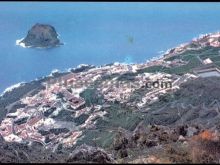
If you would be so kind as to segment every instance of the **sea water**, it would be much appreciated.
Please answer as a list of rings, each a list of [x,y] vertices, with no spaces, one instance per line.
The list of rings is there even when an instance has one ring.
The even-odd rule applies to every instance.
[[[157,3],[141,2],[137,3],[125,2],[120,3],[100,2],[95,2],[91,3],[85,2],[0,2],[0,92],[12,85],[21,82],[27,82],[43,76],[49,75],[53,69],[57,69],[61,71],[65,71],[69,68],[73,68],[81,64],[101,65],[115,62],[140,63],[159,55],[170,48],[189,41],[193,38],[202,34],[219,31],[220,29],[220,3]],[[17,40],[26,36],[29,29],[36,23],[43,23],[53,25],[60,36],[60,40],[65,43],[63,46],[47,49],[24,48],[15,44]]]

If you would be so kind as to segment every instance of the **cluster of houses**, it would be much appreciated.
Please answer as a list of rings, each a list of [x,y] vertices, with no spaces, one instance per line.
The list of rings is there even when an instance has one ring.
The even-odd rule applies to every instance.
[[[215,47],[220,47],[220,32],[219,32],[212,34],[208,34],[202,35],[198,38],[193,39],[190,43],[181,44],[180,46],[173,48],[169,50],[165,53],[164,57],[168,58],[176,55],[182,53],[187,50],[197,50],[204,47],[208,46]]]
[[[188,62],[186,61],[181,60],[183,59],[175,59],[171,61],[167,61],[163,63],[164,66],[169,67],[177,67],[188,64]]]
[[[31,115],[24,112],[20,109],[19,110],[17,113],[18,114],[10,114],[10,112],[2,122],[0,128],[0,132],[4,139],[7,141],[14,142],[12,141],[21,142],[27,140],[32,141],[36,141],[40,143],[44,144],[44,137],[35,130],[38,126],[44,119],[42,118],[44,117],[39,114],[33,114]]]
[[[128,103],[134,91],[135,91],[144,87],[148,88],[148,92],[153,91],[155,91],[163,85],[169,85],[168,82],[171,84],[171,86],[164,90],[169,90],[168,88],[172,88],[172,82],[174,78],[172,75],[164,73],[141,73],[143,74],[139,74],[131,81],[120,81],[116,79],[118,78],[113,78],[112,80],[104,81],[100,84],[99,88],[102,90],[100,91],[104,97],[105,100],[110,102],[114,102],[116,101],[122,103]],[[154,96],[152,93],[148,99],[147,95],[146,97],[147,100],[153,100],[156,94],[156,92]],[[154,82],[162,83],[164,84],[158,84],[158,87],[154,87]],[[151,83],[151,87],[147,86],[148,83]],[[133,102],[134,105],[137,102]],[[162,91],[161,89],[158,90]]]
[[[61,81],[49,81],[50,84],[43,84],[47,86],[45,89],[32,96],[26,96],[20,100],[21,104],[27,105],[23,108],[16,109],[16,112],[8,113],[6,117],[2,122],[0,126],[0,133],[6,141],[27,142],[35,141],[40,143],[46,146],[54,147],[54,144],[61,142],[65,145],[71,145],[75,144],[77,140],[82,134],[82,130],[88,128],[95,127],[94,119],[102,117],[107,113],[104,111],[100,111],[101,107],[97,106],[91,107],[85,107],[85,101],[79,94],[87,87],[92,84],[95,80],[99,79],[101,75],[109,74],[110,70],[107,68],[102,69],[98,68],[85,73],[76,73],[78,74],[71,73],[62,77]],[[42,129],[47,132],[49,130],[55,128],[59,128],[59,124],[54,119],[44,115],[44,111],[45,112],[51,109],[56,109],[52,114],[58,115],[62,107],[69,107],[65,109],[72,112],[73,112],[75,119],[81,115],[86,114],[91,114],[86,121],[78,127],[78,130],[70,130],[67,132],[62,132],[56,135],[56,134],[50,132],[45,135],[43,135],[38,131]],[[123,70],[123,66],[117,66],[119,70]],[[93,113],[91,113],[91,109],[95,109]],[[70,86],[70,84],[74,84],[77,86]]]
[[[220,32],[216,32],[218,33],[211,34],[207,34],[202,36],[196,40],[194,40],[194,42],[198,42],[201,46],[206,46],[208,45],[214,47],[220,47],[220,43],[219,40],[220,36]]]
[[[130,73],[134,73],[137,69],[141,69],[151,65],[164,64],[164,60],[159,60],[153,61],[147,64],[134,64],[130,65],[122,64],[116,64],[108,66],[93,68],[87,71],[76,73],[70,73],[60,78],[56,78],[44,84],[46,88],[33,95],[26,96],[19,101],[27,106],[18,109],[14,112],[8,113],[7,115],[0,125],[0,134],[8,141],[24,142],[31,141],[36,141],[44,145],[53,147],[55,143],[62,143],[68,146],[75,144],[78,138],[82,136],[84,129],[91,128],[95,128],[96,119],[104,117],[107,112],[103,110],[107,104],[87,106],[86,101],[80,94],[86,89],[95,83],[96,81],[101,80],[101,83],[98,83],[97,89],[104,97],[105,103],[118,101],[118,102],[130,105],[129,100],[134,92],[135,91],[145,87],[147,82],[154,82],[158,81],[165,82],[171,82],[173,85],[167,88],[156,88],[153,86],[147,90],[147,92],[142,97],[142,101],[139,100],[132,102],[133,106],[137,106],[141,108],[148,104],[157,100],[159,96],[164,94],[176,88],[180,83],[184,82],[184,79],[173,75],[162,73],[142,73],[134,76],[133,80],[124,81],[118,80],[118,77],[105,80],[101,78],[106,75]],[[85,122],[76,127],[77,129],[68,129],[68,131],[60,132],[58,135],[50,132],[43,135],[38,131],[42,129],[47,132],[49,130],[55,128],[63,128],[63,125],[59,125],[57,121],[49,116],[45,116],[45,112],[52,110],[55,110],[50,113],[55,116],[58,115],[61,110],[66,110],[70,112],[74,118],[77,118],[84,114],[89,115]],[[178,60],[174,60],[166,65],[181,65],[185,64],[184,61]],[[218,69],[214,70],[207,65],[206,72],[211,71],[220,72]],[[201,75],[201,69],[196,73]],[[210,60],[204,61],[209,64]]]
[[[153,103],[159,99],[159,96],[161,96],[169,92],[172,92],[179,88],[180,85],[185,82],[189,79],[194,79],[198,77],[193,74],[188,74],[188,73],[182,76],[165,74],[161,73],[159,73],[151,76],[151,81],[155,82],[155,80],[161,80],[159,81],[158,81],[161,86],[158,88],[151,88],[142,98],[141,96],[141,101],[136,104],[138,109],[142,109],[144,106],[146,109],[146,105],[149,105]],[[147,75],[149,74],[148,72]]]

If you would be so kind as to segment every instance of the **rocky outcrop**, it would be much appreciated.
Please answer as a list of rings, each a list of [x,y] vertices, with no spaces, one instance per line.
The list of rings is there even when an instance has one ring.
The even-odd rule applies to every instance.
[[[4,141],[3,137],[0,134],[0,163],[56,163],[62,163],[66,162],[67,154],[58,154],[54,153],[50,150],[45,149],[42,145],[36,143],[32,143],[32,145],[28,145],[24,143],[8,142]]]
[[[57,46],[62,44],[58,38],[58,35],[54,27],[50,25],[42,24],[37,23],[29,30],[27,35],[24,39],[19,42],[20,46],[22,44],[24,44],[25,47],[39,47],[44,48]]]
[[[112,146],[114,153],[117,158],[123,158],[128,156],[128,150],[126,149],[131,148],[132,148],[133,144],[133,141],[131,140],[132,136],[131,133],[125,131],[119,128],[119,129],[114,139]]]
[[[74,162],[74,163],[78,162],[83,163],[114,163],[113,157],[112,159],[104,150],[96,147],[92,147],[84,144],[75,149],[71,154],[67,160],[68,163]]]

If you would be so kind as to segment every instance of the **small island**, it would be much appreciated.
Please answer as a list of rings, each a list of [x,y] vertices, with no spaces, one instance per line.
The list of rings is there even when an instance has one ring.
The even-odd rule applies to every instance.
[[[45,24],[41,24],[37,23],[29,30],[27,35],[25,38],[18,41],[17,40],[17,44],[23,47],[27,47],[46,48],[53,47],[61,45],[63,45],[60,41],[58,37],[58,35],[54,27],[50,25]]]

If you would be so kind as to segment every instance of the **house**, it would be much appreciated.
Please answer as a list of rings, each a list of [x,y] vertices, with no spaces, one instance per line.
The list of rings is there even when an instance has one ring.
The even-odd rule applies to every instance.
[[[70,92],[66,90],[62,90],[62,94],[63,94],[65,100],[68,101],[72,101],[70,100],[74,99],[75,96],[70,93]]]
[[[70,103],[70,104],[73,109],[76,109],[85,104],[85,103],[84,99],[75,97],[72,99],[71,99],[69,103]]]
[[[0,134],[3,136],[7,136],[11,134],[12,134],[13,130],[12,126],[10,125],[6,125],[5,127],[1,127]]]
[[[20,135],[21,138],[24,139],[28,139],[29,137],[28,132],[25,130],[23,130]]]
[[[213,63],[211,59],[209,58],[208,58],[204,60],[203,63],[204,64],[206,65],[209,64]]]
[[[79,97],[80,98],[76,97],[68,91],[67,90],[63,90],[62,93],[63,94],[65,99],[67,100],[65,101],[68,101],[70,105],[73,109],[76,109],[85,104],[85,102],[83,98]]]
[[[15,133],[17,133],[21,132],[26,128],[26,124],[22,124],[18,125],[15,125],[14,128]]]
[[[11,134],[3,138],[7,141],[10,142],[18,142],[18,143],[22,141],[22,138],[19,137],[13,134]]]
[[[33,118],[28,120],[27,124],[31,126],[35,125],[36,123],[42,119],[42,117],[38,116],[37,117],[33,117]]]

